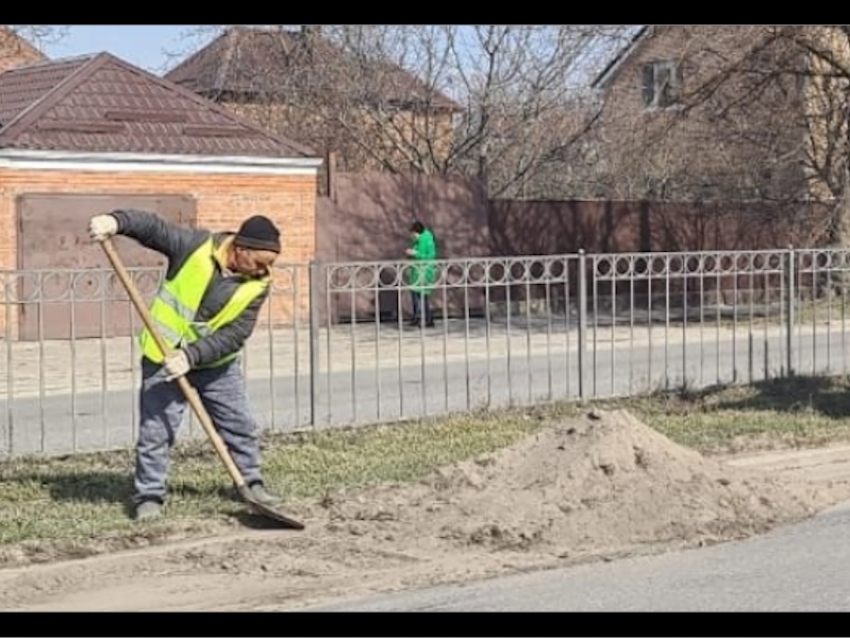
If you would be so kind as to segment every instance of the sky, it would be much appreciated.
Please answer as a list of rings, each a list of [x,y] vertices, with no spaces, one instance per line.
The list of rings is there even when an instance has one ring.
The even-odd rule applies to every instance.
[[[210,40],[212,33],[211,29],[199,37],[197,31],[199,25],[74,25],[66,28],[64,37],[57,42],[39,42],[45,53],[52,59],[108,51],[135,65],[158,74],[163,73],[179,62],[172,55],[179,54],[182,60],[192,51],[199,49]],[[170,58],[166,52],[172,53]]]
[[[160,73],[177,62],[167,56],[165,51],[187,53],[187,47],[194,48],[198,40],[191,34],[196,25],[73,25],[68,28],[65,36],[60,41],[42,44],[45,54],[52,59],[107,51],[135,65],[155,73]]]
[[[196,25],[71,25],[62,30],[64,37],[47,41],[33,41],[48,57],[55,59],[102,52],[110,52],[128,62],[158,75],[163,75],[190,54],[206,45],[216,33],[215,29]],[[581,86],[596,73],[592,69],[588,76],[588,69],[581,66],[576,69]]]

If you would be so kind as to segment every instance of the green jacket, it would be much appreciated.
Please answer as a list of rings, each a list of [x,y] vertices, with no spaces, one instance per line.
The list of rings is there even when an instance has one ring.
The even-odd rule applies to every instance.
[[[434,237],[430,229],[426,229],[420,235],[412,247],[415,251],[415,255],[411,258],[414,263],[407,269],[408,276],[407,282],[413,291],[428,295],[432,293],[437,278],[438,270],[437,265],[430,262],[436,259],[436,246]]]

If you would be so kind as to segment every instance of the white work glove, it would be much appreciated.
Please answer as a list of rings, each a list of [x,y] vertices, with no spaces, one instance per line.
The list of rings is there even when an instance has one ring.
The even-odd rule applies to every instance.
[[[184,350],[175,350],[166,356],[163,365],[163,369],[166,381],[171,381],[188,373],[191,369],[191,365],[188,356]]]
[[[118,229],[118,222],[111,214],[103,214],[92,217],[89,224],[89,233],[92,240],[99,242],[117,233]]]

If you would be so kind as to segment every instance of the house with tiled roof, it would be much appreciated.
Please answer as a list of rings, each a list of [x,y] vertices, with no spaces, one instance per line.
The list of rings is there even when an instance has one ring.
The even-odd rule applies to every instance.
[[[109,266],[101,250],[87,239],[87,222],[91,215],[118,207],[143,208],[187,224],[214,229],[233,229],[249,214],[265,213],[283,229],[284,262],[307,262],[315,253],[315,200],[317,172],[322,162],[311,149],[296,141],[277,135],[186,89],[104,52],[75,58],[39,62],[0,72],[0,269],[82,269]],[[76,337],[127,332],[126,309],[103,328],[94,303],[90,320],[77,316]],[[163,265],[162,257],[119,237],[128,266]],[[68,309],[51,313],[47,326],[40,327],[46,338],[69,336]],[[37,322],[23,307],[17,329],[32,335]],[[293,308],[273,307],[273,317],[291,316]]]
[[[341,170],[353,171],[408,168],[412,163],[412,158],[427,148],[438,164],[451,152],[455,117],[463,108],[443,93],[405,69],[391,62],[353,54],[323,35],[319,27],[304,27],[296,31],[283,28],[260,28],[236,26],[230,28],[168,72],[166,78],[253,120],[270,130],[296,135],[323,153],[334,151]]]

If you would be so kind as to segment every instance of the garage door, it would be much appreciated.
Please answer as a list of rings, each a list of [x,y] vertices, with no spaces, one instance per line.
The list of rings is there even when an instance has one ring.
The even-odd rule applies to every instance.
[[[132,208],[154,212],[173,222],[194,226],[197,220],[195,199],[189,196],[111,195],[84,195],[55,194],[51,195],[25,195],[18,198],[18,265],[21,272],[19,284],[19,340],[111,337],[131,335],[138,330],[140,322],[101,247],[91,242],[88,236],[88,221],[92,215],[118,208]],[[115,246],[127,267],[164,267],[166,258],[128,238],[115,237]],[[140,292],[149,302],[156,289],[156,278],[146,276],[138,278]]]

